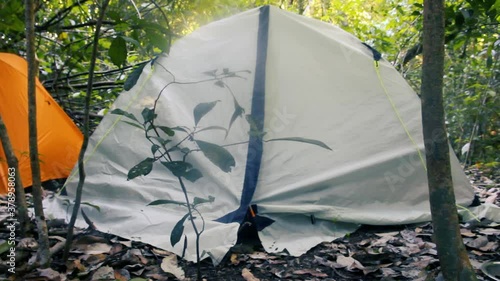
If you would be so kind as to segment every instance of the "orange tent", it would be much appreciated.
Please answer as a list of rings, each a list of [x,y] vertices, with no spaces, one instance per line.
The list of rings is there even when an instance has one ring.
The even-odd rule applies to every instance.
[[[83,139],[82,135],[77,127],[50,95],[37,79],[36,83],[37,107],[38,145],[42,181],[67,177],[76,163]],[[0,53],[0,113],[5,123],[9,137],[19,162],[19,172],[24,186],[32,186],[31,167],[29,157],[28,124],[27,73],[27,62],[22,58],[14,54]],[[7,171],[8,167],[2,146],[0,142],[0,194],[7,194],[8,175]]]

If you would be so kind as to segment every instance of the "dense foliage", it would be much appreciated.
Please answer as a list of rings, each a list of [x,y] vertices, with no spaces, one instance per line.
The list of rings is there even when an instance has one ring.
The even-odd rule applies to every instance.
[[[370,0],[330,1],[318,0],[113,0],[107,11],[100,41],[97,69],[92,100],[92,113],[94,125],[98,123],[102,115],[122,90],[126,78],[134,68],[164,52],[168,52],[172,42],[203,24],[259,5],[272,4],[288,10],[335,24],[352,33],[384,54],[384,58],[393,63],[417,92],[420,86],[422,17],[422,1]],[[447,2],[446,39],[447,54],[445,84],[446,115],[451,142],[456,153],[465,163],[483,165],[494,170],[500,166],[500,119],[499,115],[500,61],[500,0],[458,0]],[[57,1],[53,0],[39,0],[36,19],[37,53],[40,63],[40,78],[48,89],[77,123],[81,118],[91,51],[92,37],[97,20],[93,16],[99,8],[100,1],[82,0]],[[24,8],[21,1],[0,1],[0,51],[25,55],[24,24]]]

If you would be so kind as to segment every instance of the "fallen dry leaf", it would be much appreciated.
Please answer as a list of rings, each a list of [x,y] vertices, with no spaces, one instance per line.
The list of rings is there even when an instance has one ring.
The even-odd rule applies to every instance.
[[[473,253],[475,255],[479,256],[483,256],[485,253],[482,252],[477,250],[472,250],[471,253]]]
[[[497,250],[498,246],[499,246],[497,242],[488,242],[485,246],[478,248],[482,251],[487,252],[495,252]]]
[[[478,261],[474,259],[470,259],[471,265],[472,265],[474,269],[479,270],[480,270],[483,263]]]
[[[426,273],[426,272],[421,270],[415,269],[404,269],[406,270],[402,270],[401,273],[403,276],[412,280],[415,280],[420,277],[424,277]]]
[[[286,262],[285,260],[273,259],[269,260],[266,261],[270,264],[285,264]]]
[[[131,248],[132,246],[132,241],[120,241],[118,242],[126,247]]]
[[[332,243],[327,243],[324,245],[331,249],[335,252],[338,252],[342,254],[347,254],[347,248],[344,244]]]
[[[291,273],[298,275],[303,275],[307,274],[311,275],[315,277],[328,277],[328,274],[312,269],[299,269],[301,270],[296,270]]]
[[[489,228],[485,228],[478,231],[478,232],[485,235],[500,235],[500,229]]]
[[[460,230],[461,235],[465,237],[469,237],[470,238],[478,236],[475,233],[471,232],[471,230],[470,229],[462,228]]]
[[[496,201],[498,197],[498,194],[495,194],[491,195],[485,199],[485,203],[494,204]]]
[[[372,239],[365,239],[363,240],[358,243],[358,245],[363,246],[367,246],[371,243]]]
[[[406,229],[401,231],[400,232],[401,236],[408,242],[411,243],[416,243],[419,241],[416,241],[417,237],[415,236],[417,235],[416,232],[411,230]]]
[[[78,270],[78,272],[84,272],[87,270],[85,266],[83,265],[82,264],[80,259],[78,259],[68,262],[67,267],[67,273],[71,273],[75,270]]]
[[[273,256],[269,256],[267,253],[263,252],[256,252],[252,254],[248,254],[248,255],[251,259],[266,260],[271,259],[275,259],[278,257]]]
[[[167,256],[172,255],[172,253],[168,251],[159,249],[153,248],[152,251],[155,255],[162,256]]]
[[[409,257],[420,252],[421,252],[421,248],[416,244],[412,244],[408,243],[407,245],[406,243],[406,247],[399,247],[399,248],[401,252],[404,256]]]
[[[143,273],[145,269],[144,265],[140,264],[134,264],[132,265],[127,265],[123,267],[123,268],[127,270],[131,273],[139,276]]]
[[[83,244],[79,244],[73,245],[76,247],[70,252],[75,253],[82,253],[90,255],[94,254],[99,254],[108,253],[111,249],[111,245],[105,243],[101,243],[85,244],[81,243]]]
[[[372,247],[379,246],[384,246],[388,244],[386,243],[395,239],[395,237],[390,235],[386,235],[388,236],[383,236],[379,239],[371,243]]]
[[[351,257],[346,257],[342,255],[337,255],[337,259],[336,262],[344,267],[348,270],[351,271],[355,269],[359,269],[363,271],[364,267],[360,262],[355,259]]]
[[[242,271],[242,272],[241,276],[247,281],[260,281],[260,279],[256,278],[250,271],[249,269],[245,268]]]
[[[115,281],[126,281],[130,280],[131,277],[129,271],[125,269],[119,269],[121,270],[116,270],[114,271],[114,275]]]
[[[399,276],[399,273],[398,273],[392,269],[390,268],[380,268],[381,272],[382,270],[383,277],[394,277]]]
[[[104,261],[107,257],[107,255],[105,254],[98,254],[94,255],[83,255],[81,258],[82,261],[86,262],[87,265],[95,265],[100,263]]]
[[[109,252],[110,256],[111,255],[118,253],[122,251],[124,246],[122,244],[116,243],[117,244],[113,244]]]
[[[232,252],[230,259],[231,264],[236,265],[238,265],[240,261],[239,262],[238,255],[239,254],[233,253]]]
[[[178,266],[177,257],[176,255],[171,255],[164,258],[163,259],[161,264],[161,268],[164,272],[172,274],[177,278],[180,280],[184,280],[185,278],[185,274],[183,270],[183,269]]]
[[[341,268],[346,267],[342,265],[332,261],[330,261],[324,258],[318,256],[314,256],[314,262],[315,262],[321,265],[327,266],[333,268]]]
[[[110,280],[114,280],[115,275],[114,272],[113,268],[108,266],[104,266],[97,269],[92,276],[92,281]]]
[[[409,266],[415,268],[422,270],[424,269],[431,264],[435,262],[438,262],[439,260],[430,256],[423,256],[415,258],[415,261],[410,263]]]
[[[380,269],[380,266],[365,266],[363,270],[362,270],[364,275],[366,275],[376,271]]]
[[[66,276],[50,268],[45,268],[47,269],[37,269],[38,272],[40,277],[44,277],[47,279],[45,280],[56,281],[63,281],[67,280]]]
[[[125,254],[120,258],[123,260],[125,260],[132,264],[133,263],[137,263],[146,264],[149,262],[148,261],[142,254],[141,250],[139,249],[129,249],[126,254]]]
[[[488,242],[489,242],[487,237],[485,236],[481,236],[475,239],[471,240],[470,240],[464,244],[472,248],[479,249],[482,247],[486,246]]]
[[[157,274],[148,274],[147,277],[152,278],[150,279],[145,279],[144,281],[149,281],[149,280],[153,279],[154,280],[162,281],[166,281],[170,279],[166,276],[159,274],[155,273]],[[132,280],[134,279],[130,280],[128,281],[134,281]],[[206,279],[202,279],[204,280],[206,281]]]
[[[463,237],[468,237],[470,238],[478,236],[469,229],[467,228],[460,228],[460,235],[461,233]]]
[[[33,238],[22,238],[17,245],[17,248],[22,249],[34,249],[38,248],[38,242]]]
[[[279,278],[283,278],[282,272],[283,274],[284,270],[283,269],[273,268],[269,271],[272,273],[277,277]]]
[[[395,232],[378,233],[376,233],[374,234],[380,237],[387,237],[385,236],[393,237],[397,235],[398,234],[400,233],[397,231],[393,231]]]

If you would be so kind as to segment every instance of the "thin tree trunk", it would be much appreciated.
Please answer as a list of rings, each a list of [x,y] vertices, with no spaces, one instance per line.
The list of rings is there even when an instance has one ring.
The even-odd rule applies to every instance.
[[[477,280],[469,259],[460,234],[459,223],[451,173],[448,139],[445,126],[443,102],[444,37],[444,0],[424,0],[423,61],[421,94],[422,100],[423,133],[424,134],[431,209],[434,232],[434,238],[437,245],[438,254],[444,279],[451,281]]]
[[[18,160],[15,154],[9,138],[6,126],[1,115],[0,116],[0,140],[4,151],[8,166],[8,172],[10,178],[11,174],[14,176],[15,202],[11,202],[10,201],[11,196],[10,195],[12,186],[8,186],[8,197],[9,203],[13,204],[15,203],[15,206],[17,214],[16,218],[20,225],[20,237],[26,237],[26,234],[29,228],[29,219],[27,211],[27,206],[25,194],[24,187],[21,180],[20,172],[18,168]],[[8,182],[9,184],[13,181],[9,180]]]
[[[43,268],[48,267],[50,262],[50,256],[48,234],[43,208],[42,197],[42,189],[41,184],[38,151],[37,123],[36,104],[36,78],[38,70],[35,51],[34,18],[35,0],[25,0],[25,13],[27,46],[28,76],[28,83],[29,135],[30,157],[30,161],[32,173],[32,185],[36,222],[39,236],[38,238],[39,248],[37,254],[37,263]]]
[[[70,222],[68,226],[68,232],[66,240],[66,244],[64,249],[63,260],[67,260],[72,243],[74,226],[79,212],[81,201],[83,186],[85,180],[84,157],[88,144],[90,129],[89,124],[90,104],[90,100],[92,92],[93,81],[96,58],[97,58],[98,44],[101,26],[108,5],[111,0],[104,0],[100,9],[100,13],[96,25],[93,44],[91,62],[90,62],[86,96],[85,101],[84,128],[84,137],[78,160],[79,176],[79,180],[76,192],[75,200]]]

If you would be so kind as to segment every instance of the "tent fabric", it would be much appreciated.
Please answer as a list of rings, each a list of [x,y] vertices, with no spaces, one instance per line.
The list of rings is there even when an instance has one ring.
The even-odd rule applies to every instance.
[[[38,142],[41,176],[42,181],[54,179],[67,178],[76,163],[83,139],[81,132],[50,95],[37,79],[36,84],[37,110]],[[27,62],[22,58],[14,54],[0,53],[0,113],[6,125],[8,135],[18,161],[19,171],[23,185],[27,187],[32,185],[31,170],[29,155],[28,114],[27,79]],[[0,143],[0,194],[6,194],[8,190],[8,167],[2,146]]]
[[[375,53],[351,34],[329,24],[281,10],[269,5],[214,22],[177,41],[172,47],[170,55],[160,57],[145,67],[140,78],[131,90],[122,93],[113,106],[141,118],[141,112],[156,105],[156,123],[163,126],[195,128],[194,108],[201,103],[215,102],[215,106],[195,126],[199,129],[214,126],[228,128],[235,113],[245,111],[231,126],[228,134],[220,130],[208,130],[194,134],[196,139],[225,146],[235,159],[235,165],[230,172],[223,172],[200,151],[190,153],[187,160],[204,175],[194,183],[185,181],[189,197],[215,198],[214,202],[198,205],[206,226],[201,238],[201,250],[210,254],[216,264],[236,241],[239,224],[249,206],[254,206],[259,235],[265,249],[270,252],[285,251],[292,255],[299,255],[321,242],[331,240],[353,231],[361,224],[388,225],[422,222],[431,220],[426,174],[419,98],[389,62],[382,59],[375,63]],[[128,170],[151,155],[152,144],[143,136],[145,132],[122,121],[131,121],[122,115],[107,114],[91,138],[86,157],[87,180],[84,187],[83,200],[99,206],[99,210],[88,206],[83,207],[90,218],[100,230],[135,239],[181,254],[183,250],[182,241],[172,248],[169,237],[174,226],[186,213],[184,206],[172,205],[147,206],[154,200],[163,199],[183,201],[184,197],[176,177],[157,161],[149,175],[127,180]],[[467,207],[473,199],[473,191],[455,156],[451,152],[452,172],[457,203]],[[66,196],[58,196],[46,202],[47,210],[58,217],[67,217]],[[186,221],[184,231],[188,241],[185,258],[195,261],[194,234],[190,222]],[[288,140],[274,141],[268,140],[291,137],[319,140],[333,150],[306,143]],[[75,176],[66,183],[69,198],[74,197],[77,180]],[[170,143],[176,144],[186,138],[186,134],[177,130]],[[198,149],[197,144],[188,139],[182,143],[189,149]],[[173,151],[172,157],[182,158],[182,154]],[[195,221],[200,228],[203,223],[199,217]],[[260,128],[266,134],[255,137]],[[80,219],[77,224],[86,226]]]

